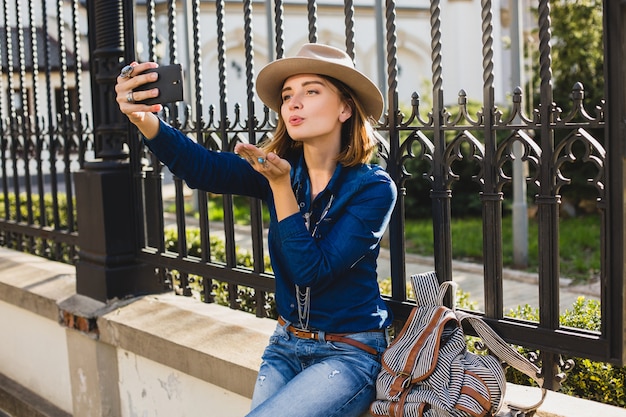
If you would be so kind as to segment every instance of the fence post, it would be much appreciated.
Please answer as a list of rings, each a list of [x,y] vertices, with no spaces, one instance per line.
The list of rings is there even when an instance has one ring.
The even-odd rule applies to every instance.
[[[625,270],[626,266],[626,219],[624,199],[626,192],[626,148],[625,144],[626,132],[626,55],[623,42],[626,38],[626,1],[617,2],[606,0],[603,2],[605,34],[604,66],[605,70],[605,94],[607,105],[608,135],[609,141],[606,145],[609,170],[607,176],[609,182],[608,221],[607,236],[601,236],[607,247],[606,274],[608,278],[607,287],[603,290],[602,307],[602,324],[610,342],[610,357],[622,365],[626,364],[626,312],[625,308],[626,288]]]
[[[143,293],[160,291],[162,287],[148,266],[137,262],[136,254],[139,247],[139,230],[138,211],[141,210],[134,187],[135,182],[125,145],[133,133],[126,118],[118,109],[115,100],[115,83],[121,67],[134,58],[133,0],[90,0],[87,4],[89,31],[90,66],[95,150],[95,160],[86,163],[81,171],[75,173],[76,201],[79,235],[79,257],[76,269],[78,293],[102,301]]]

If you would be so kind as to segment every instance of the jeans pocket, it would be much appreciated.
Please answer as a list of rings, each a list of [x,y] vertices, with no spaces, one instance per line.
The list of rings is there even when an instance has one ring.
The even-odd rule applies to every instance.
[[[281,339],[285,341],[289,340],[291,335],[281,326],[277,325],[275,329],[273,334],[271,335],[269,339],[269,343],[273,345],[279,344]]]

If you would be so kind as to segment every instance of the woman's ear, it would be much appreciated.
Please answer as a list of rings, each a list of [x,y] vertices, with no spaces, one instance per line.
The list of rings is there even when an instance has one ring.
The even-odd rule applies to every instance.
[[[342,110],[339,116],[339,119],[341,123],[343,123],[349,119],[352,115],[353,111],[353,107],[352,109],[353,103],[350,101],[344,101]]]

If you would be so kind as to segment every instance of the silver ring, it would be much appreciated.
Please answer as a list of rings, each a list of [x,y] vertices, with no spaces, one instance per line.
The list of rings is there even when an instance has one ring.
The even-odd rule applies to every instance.
[[[257,160],[260,163],[258,164],[264,165],[266,162],[265,158],[261,157],[258,157]]]
[[[133,91],[129,91],[127,95],[126,99],[128,103],[134,103],[135,101],[133,95]]]
[[[119,77],[122,78],[131,78],[132,73],[134,68],[130,65],[125,65],[127,66],[123,67],[120,73]]]

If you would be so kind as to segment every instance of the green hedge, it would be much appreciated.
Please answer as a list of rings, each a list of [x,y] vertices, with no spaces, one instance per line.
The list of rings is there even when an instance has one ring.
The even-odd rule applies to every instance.
[[[77,221],[75,200],[71,200],[72,204],[69,204],[66,194],[58,193],[55,201],[50,193],[44,195],[42,204],[40,195],[31,193],[30,200],[26,193],[19,194],[19,215],[18,217],[17,203],[18,199],[15,193],[8,193],[8,202],[4,193],[0,193],[0,216],[7,220],[24,223],[38,227],[50,227],[56,230],[70,230],[69,212],[71,208],[72,218],[71,230],[77,230]],[[0,243],[4,246],[53,260],[70,264],[75,264],[75,248],[70,244],[57,242],[52,239],[28,236],[21,234],[3,231],[0,235]],[[58,210],[54,211],[55,203]]]
[[[40,196],[37,194],[31,194],[29,201],[27,194],[23,193],[19,195],[20,209],[20,217],[22,221],[27,221],[29,216],[29,209],[32,210],[33,224],[40,226],[54,226],[60,229],[68,229],[68,215],[69,211],[67,198],[64,193],[58,193],[56,202],[58,210],[58,224],[55,225],[55,215],[52,195],[48,193],[44,195],[45,216],[41,216],[41,209]],[[13,192],[8,195],[8,219],[15,221],[18,219],[16,207],[16,196]],[[5,195],[0,193],[0,215],[6,217],[6,206]],[[76,218],[76,211],[75,200],[72,200],[73,222],[73,228],[75,231],[77,227]]]
[[[214,302],[220,305],[229,306],[231,305],[229,296],[232,288],[236,288],[236,297],[235,302],[240,310],[251,313],[256,313],[256,296],[254,288],[239,286],[232,286],[225,282],[212,280],[211,290],[210,294]],[[187,239],[187,251],[189,256],[201,257],[201,245],[200,228],[189,228],[186,233]],[[214,236],[210,236],[210,254],[212,262],[226,263],[226,254],[224,241]],[[202,301],[206,301],[203,290],[205,278],[195,275],[190,275],[188,279],[193,294]],[[248,268],[253,268],[253,259],[251,253],[236,246],[236,264],[241,267]],[[165,250],[178,252],[177,229],[168,227],[165,231]],[[265,294],[264,298],[265,302],[264,307],[266,317],[277,319],[278,315],[273,294]],[[172,284],[175,291],[180,292],[180,275],[178,271],[170,271],[173,280]],[[270,258],[266,256],[264,260],[264,267],[266,271],[271,271]]]
[[[561,393],[616,406],[626,407],[626,397],[624,392],[626,377],[626,367],[622,367],[581,358],[571,358],[575,366],[566,374],[566,378],[562,383]],[[571,310],[566,310],[560,317],[561,326],[596,331],[600,331],[601,321],[601,313],[600,302],[580,296],[574,303]],[[537,322],[539,318],[539,310],[526,305],[510,312],[508,316]],[[530,379],[519,371],[509,368],[507,372],[507,381],[521,385],[531,385]],[[523,353],[530,353],[525,349],[519,349]]]

